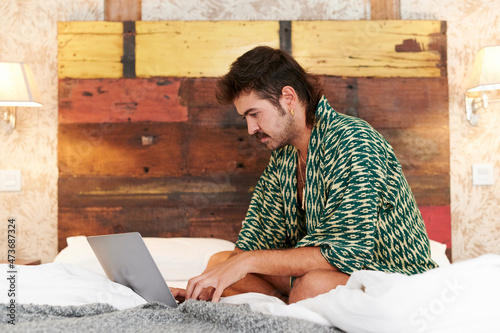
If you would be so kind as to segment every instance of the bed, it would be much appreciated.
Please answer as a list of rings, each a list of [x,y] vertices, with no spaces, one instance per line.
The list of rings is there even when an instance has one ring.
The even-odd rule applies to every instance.
[[[7,291],[1,294],[1,331],[126,331],[198,332],[202,331],[233,332],[288,332],[292,331],[319,332],[465,332],[475,331],[490,332],[499,329],[498,302],[500,295],[500,255],[488,255],[450,265],[445,253],[446,245],[431,240],[432,257],[441,267],[410,277],[404,275],[369,271],[360,271],[353,274],[347,285],[317,297],[289,305],[274,297],[251,293],[223,298],[220,303],[189,300],[173,310],[159,303],[149,304],[127,287],[114,283],[106,278],[85,237],[76,236],[67,238],[68,246],[60,252],[53,263],[34,266],[16,265],[16,302],[14,311]],[[234,249],[234,244],[226,240],[210,238],[147,238],[145,242],[167,283],[173,287],[184,287],[189,278],[202,272],[213,253]],[[1,268],[4,278],[0,280],[0,289],[6,291],[13,287],[8,279],[12,270],[4,263]],[[15,326],[8,323],[15,318]]]

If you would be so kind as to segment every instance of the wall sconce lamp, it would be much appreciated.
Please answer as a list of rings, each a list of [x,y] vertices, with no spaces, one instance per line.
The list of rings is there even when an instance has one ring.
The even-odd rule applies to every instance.
[[[32,71],[26,64],[19,62],[0,62],[0,122],[2,126],[7,133],[11,133],[15,127],[16,121],[16,107],[41,107],[41,97],[36,85]]]
[[[480,108],[487,109],[488,107],[488,95],[493,96],[495,100],[500,98],[500,46],[492,46],[481,49],[476,55],[472,71],[469,77],[469,83],[465,98],[467,118],[472,125],[477,125],[479,116],[477,112]]]

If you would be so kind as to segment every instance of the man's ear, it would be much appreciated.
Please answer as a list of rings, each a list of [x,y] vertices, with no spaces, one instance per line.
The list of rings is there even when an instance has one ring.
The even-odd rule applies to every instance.
[[[298,101],[298,97],[296,92],[294,88],[290,86],[284,86],[282,89],[282,96],[283,100],[288,108],[289,109],[295,109]]]

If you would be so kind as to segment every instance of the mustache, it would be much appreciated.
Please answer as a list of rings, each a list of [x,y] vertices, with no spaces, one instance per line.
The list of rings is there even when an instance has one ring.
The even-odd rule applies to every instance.
[[[252,136],[259,140],[260,140],[265,137],[269,137],[270,136],[263,132],[258,132],[252,135]]]

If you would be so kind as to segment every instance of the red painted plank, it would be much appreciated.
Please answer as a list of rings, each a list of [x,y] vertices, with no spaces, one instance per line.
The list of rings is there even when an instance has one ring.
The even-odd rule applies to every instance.
[[[179,96],[179,91],[182,79],[178,78],[159,78],[141,79],[137,78],[131,79],[123,78],[119,79],[59,79],[59,123],[87,123],[151,121],[164,122],[185,122],[188,118],[188,109]]]
[[[450,206],[422,206],[419,207],[426,226],[427,232],[430,239],[446,244],[447,248],[451,250],[451,215]]]

